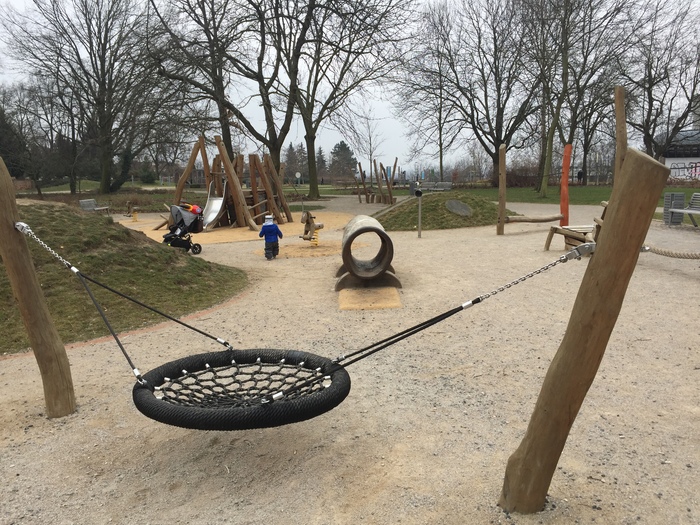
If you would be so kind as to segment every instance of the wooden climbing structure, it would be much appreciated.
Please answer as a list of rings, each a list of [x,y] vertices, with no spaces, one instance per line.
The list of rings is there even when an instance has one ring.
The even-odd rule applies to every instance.
[[[250,187],[245,187],[244,179],[245,159],[243,154],[236,155],[234,159],[230,158],[220,136],[215,136],[215,143],[218,152],[210,166],[207,156],[204,137],[200,137],[194,146],[187,165],[176,186],[174,204],[180,204],[184,190],[194,168],[197,158],[201,156],[208,193],[208,202],[205,208],[205,228],[209,230],[219,227],[247,227],[253,230],[259,230],[258,225],[262,224],[264,216],[268,214],[273,215],[279,224],[293,221],[291,211],[284,195],[282,182],[269,155],[264,155],[262,159],[256,154],[249,155]],[[167,220],[155,228],[158,229],[168,224]]]

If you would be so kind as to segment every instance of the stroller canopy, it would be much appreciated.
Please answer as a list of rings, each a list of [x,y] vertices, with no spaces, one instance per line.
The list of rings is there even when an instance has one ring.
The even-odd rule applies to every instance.
[[[171,213],[175,225],[183,226],[191,233],[198,233],[202,231],[202,210],[200,206],[182,203],[181,205],[172,205],[170,208]]]

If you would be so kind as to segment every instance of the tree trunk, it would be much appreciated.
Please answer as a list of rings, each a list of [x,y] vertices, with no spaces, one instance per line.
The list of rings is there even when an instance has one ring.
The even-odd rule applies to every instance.
[[[320,194],[318,184],[318,177],[316,160],[315,149],[315,135],[307,133],[305,136],[305,140],[307,151],[307,159],[309,174],[309,187],[308,198],[312,200],[316,200],[320,198]]]

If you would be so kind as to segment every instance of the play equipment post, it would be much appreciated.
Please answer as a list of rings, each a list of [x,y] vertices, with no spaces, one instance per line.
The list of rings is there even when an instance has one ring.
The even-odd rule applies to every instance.
[[[50,316],[34,267],[30,252],[24,235],[14,227],[19,220],[15,199],[15,192],[10,175],[1,157],[0,159],[0,253],[30,341],[42,378],[47,416],[51,418],[62,417],[72,413],[76,410],[75,396],[69,363],[65,348]]]
[[[569,192],[568,183],[572,145],[570,144],[566,144],[564,150],[560,191],[560,212],[563,217],[560,221],[560,226],[564,227],[569,225]]]
[[[497,235],[504,235],[504,227],[506,219],[505,217],[506,213],[506,148],[505,144],[501,144],[499,148],[499,199],[498,212]]]
[[[415,190],[415,195],[418,199],[418,224],[417,228],[418,232],[418,238],[421,238],[422,222],[422,190],[418,189]]]
[[[536,404],[523,440],[508,460],[499,505],[508,512],[534,513],[543,509],[552,477],[574,421],[596,374],[623,303],[626,291],[657,204],[670,170],[650,157],[635,150],[627,150],[606,211],[605,227],[601,229],[594,256],[590,260],[579,289],[564,337],[544,379]]]

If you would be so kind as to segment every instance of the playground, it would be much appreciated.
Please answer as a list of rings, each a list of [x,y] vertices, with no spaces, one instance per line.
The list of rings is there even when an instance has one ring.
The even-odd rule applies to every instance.
[[[167,426],[143,417],[132,404],[133,377],[110,337],[67,347],[79,408],[74,415],[48,420],[37,365],[31,352],[0,358],[0,477],[0,523],[81,523],[384,524],[443,524],[700,523],[700,354],[698,261],[642,253],[639,258],[598,374],[579,412],[553,478],[544,511],[532,515],[507,514],[497,506],[507,460],[523,437],[546,371],[564,335],[589,258],[560,265],[353,366],[351,394],[336,408],[312,420],[276,428],[230,432],[204,432]],[[513,223],[499,236],[493,226],[454,230],[393,232],[394,266],[403,286],[391,308],[341,309],[335,286],[344,226],[354,215],[373,213],[382,205],[359,203],[356,197],[337,197],[312,213],[323,226],[317,247],[299,237],[304,229],[298,218],[284,224],[279,258],[267,262],[257,232],[244,228],[221,228],[194,236],[204,246],[200,257],[246,270],[252,285],[221,306],[189,316],[186,321],[228,340],[235,348],[282,348],[335,357],[385,337],[548,264],[564,252],[564,238],[555,238],[549,251],[542,250],[551,225],[542,223]],[[144,371],[188,354],[217,350],[193,333],[168,323],[121,336],[126,347]],[[698,252],[699,229],[652,222],[646,243],[668,250]],[[588,224],[601,215],[601,206],[571,206],[570,223]],[[560,212],[554,206],[510,203],[507,207],[525,216],[545,216]],[[148,233],[159,218],[140,213],[138,220],[124,219],[124,225]]]

